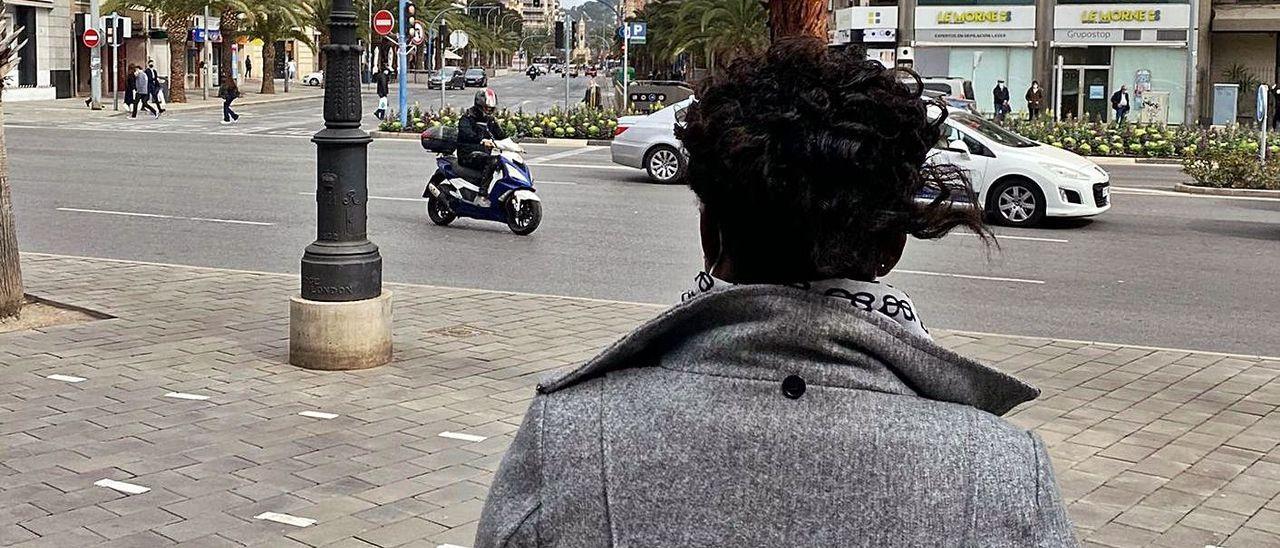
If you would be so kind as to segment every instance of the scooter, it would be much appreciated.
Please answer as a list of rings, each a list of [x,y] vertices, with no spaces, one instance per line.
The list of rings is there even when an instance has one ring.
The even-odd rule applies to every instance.
[[[526,75],[530,78],[531,81],[536,81],[536,78],[539,76],[540,72],[536,67],[530,67],[530,69],[526,71]]]
[[[456,139],[443,138],[442,134],[451,128],[432,128],[422,134],[423,147],[437,154],[437,170],[427,184],[422,196],[427,199],[426,210],[431,222],[445,227],[457,218],[462,217],[506,223],[511,231],[518,235],[529,235],[539,227],[542,216],[541,201],[534,188],[530,172],[522,157],[523,148],[509,138],[494,142],[488,154],[497,157],[498,164],[495,168],[488,192],[482,195],[479,186],[483,171],[464,167],[453,153],[456,149]]]

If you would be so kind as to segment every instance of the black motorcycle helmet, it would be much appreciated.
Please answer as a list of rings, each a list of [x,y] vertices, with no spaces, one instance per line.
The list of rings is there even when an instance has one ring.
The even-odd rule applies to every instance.
[[[486,88],[475,93],[474,105],[478,110],[487,114],[492,114],[497,105],[496,92],[490,88]]]

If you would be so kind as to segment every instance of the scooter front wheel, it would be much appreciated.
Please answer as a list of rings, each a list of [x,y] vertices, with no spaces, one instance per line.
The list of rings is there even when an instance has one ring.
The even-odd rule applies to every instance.
[[[530,200],[519,202],[511,199],[508,203],[508,216],[507,223],[511,231],[518,235],[528,235],[535,231],[540,224],[542,215],[541,202]]]
[[[428,196],[426,204],[427,213],[432,222],[440,226],[447,226],[458,217],[443,199],[432,196]]]

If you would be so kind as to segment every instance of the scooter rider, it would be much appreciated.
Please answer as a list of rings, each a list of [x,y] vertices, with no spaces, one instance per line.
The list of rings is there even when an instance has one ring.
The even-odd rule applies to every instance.
[[[482,177],[479,183],[481,197],[486,195],[498,162],[497,158],[489,154],[489,150],[496,145],[493,141],[506,139],[507,135],[492,115],[497,105],[496,93],[490,88],[475,92],[474,104],[460,117],[458,125],[458,145],[459,163],[465,167],[482,170]]]

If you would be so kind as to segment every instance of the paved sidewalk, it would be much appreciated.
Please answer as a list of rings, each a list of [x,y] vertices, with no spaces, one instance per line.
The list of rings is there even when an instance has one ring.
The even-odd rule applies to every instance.
[[[509,293],[387,284],[395,294],[395,363],[363,372],[310,372],[286,365],[288,297],[296,291],[296,276],[291,276],[24,254],[24,272],[30,293],[112,314],[114,319],[0,336],[0,546],[147,546],[179,543],[195,546],[469,546],[488,485],[541,373],[582,361],[660,309],[652,306]],[[1072,517],[1089,546],[1280,546],[1280,361],[1041,340],[941,333],[943,344],[1036,383],[1046,394],[1013,414],[1013,421],[1038,430],[1050,446]],[[268,511],[317,520],[307,528],[254,518]],[[150,488],[137,496],[93,485],[104,478]],[[171,391],[209,397],[203,401],[165,397]],[[46,378],[54,374],[85,378],[74,383]],[[332,418],[298,415],[306,410],[337,414]]]
[[[8,102],[4,106],[5,122],[23,124],[45,122],[87,121],[128,116],[132,109],[124,103],[124,92],[120,94],[119,111],[113,110],[113,99],[111,94],[104,91],[103,110],[94,111],[85,106],[85,97],[78,97],[45,101]],[[288,93],[283,92],[283,88],[278,87],[274,96],[257,93],[257,87],[241,87],[244,96],[234,103],[238,107],[303,100],[323,97],[323,88],[294,84]],[[201,99],[201,88],[187,89],[187,103],[165,103],[167,112],[180,112],[221,108],[223,101],[215,96],[216,90],[211,88],[208,99]]]

